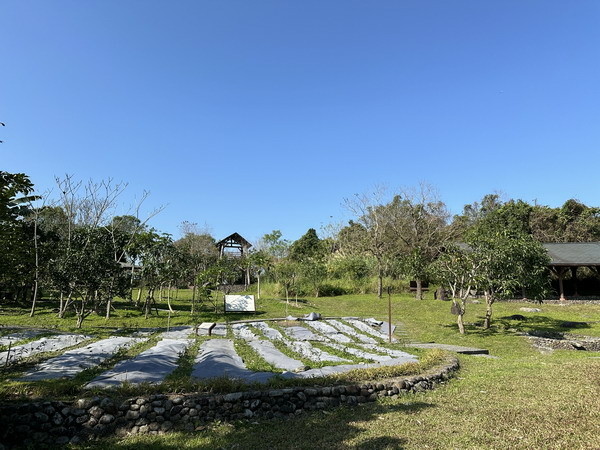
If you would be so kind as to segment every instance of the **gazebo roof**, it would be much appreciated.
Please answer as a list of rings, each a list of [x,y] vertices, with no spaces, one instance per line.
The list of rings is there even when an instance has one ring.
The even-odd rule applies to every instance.
[[[600,266],[600,242],[585,242],[581,243],[575,242],[569,242],[567,243],[545,243],[542,245],[546,248],[551,259],[550,266]]]
[[[239,234],[235,232],[215,244],[219,248],[232,242],[239,244],[244,248],[248,248],[252,247],[252,244],[245,239]]]

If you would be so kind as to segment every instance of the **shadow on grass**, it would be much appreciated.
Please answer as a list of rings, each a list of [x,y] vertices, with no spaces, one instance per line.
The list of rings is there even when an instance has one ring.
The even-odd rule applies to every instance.
[[[534,333],[538,332],[542,333],[559,334],[569,332],[575,329],[587,329],[591,328],[589,324],[585,322],[581,322],[561,320],[539,315],[528,317],[518,314],[492,318],[491,328],[487,329],[483,328],[484,319],[481,317],[476,322],[470,323],[465,323],[465,328],[466,334],[481,336],[485,336],[504,335],[508,332],[527,333]],[[455,330],[458,334],[458,327],[456,323],[449,323],[442,325],[445,328]]]
[[[574,329],[587,329],[591,326],[585,322],[580,322],[560,320],[540,315],[526,317],[516,314],[518,315],[505,316],[497,318],[496,321],[502,325],[506,329],[514,329],[525,332],[551,332],[558,333],[571,331]]]

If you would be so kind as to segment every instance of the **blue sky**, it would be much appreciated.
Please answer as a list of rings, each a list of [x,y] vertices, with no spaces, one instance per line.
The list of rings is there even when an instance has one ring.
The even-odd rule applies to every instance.
[[[296,239],[308,229],[349,218],[342,205],[344,199],[385,184],[392,190],[425,182],[435,186],[453,213],[490,192],[501,191],[505,196],[557,207],[570,197],[599,206],[600,145],[600,3],[596,1],[507,0],[491,1],[335,1],[81,0],[32,1],[0,0],[0,119],[7,127],[0,127],[0,169],[27,173],[40,191],[53,187],[54,177],[70,174],[81,180],[110,178],[130,183],[121,200],[124,209],[148,189],[147,211],[164,204],[165,210],[150,222],[155,228],[178,236],[178,225],[184,220],[208,225],[217,239],[236,231],[252,241],[277,228],[289,239]]]

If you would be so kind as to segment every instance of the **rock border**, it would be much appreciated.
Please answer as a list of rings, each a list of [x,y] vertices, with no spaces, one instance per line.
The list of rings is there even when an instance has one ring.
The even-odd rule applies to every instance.
[[[531,334],[526,335],[534,347],[541,349],[556,350],[579,350],[596,352],[600,352],[600,338],[591,336],[587,336],[567,333],[562,333],[555,335],[541,333]]]
[[[450,355],[445,362],[419,375],[345,385],[323,387],[319,386],[238,392],[220,395],[200,394],[184,394],[180,395],[160,394],[136,397],[118,403],[109,396],[78,399],[71,403],[59,401],[33,402],[20,404],[0,405],[0,450],[16,447],[28,447],[40,444],[59,446],[112,435],[121,436],[136,434],[163,434],[172,431],[194,431],[213,421],[224,421],[290,418],[308,411],[344,406],[351,406],[374,401],[381,397],[397,398],[399,395],[425,391],[447,382],[459,368],[459,359]]]

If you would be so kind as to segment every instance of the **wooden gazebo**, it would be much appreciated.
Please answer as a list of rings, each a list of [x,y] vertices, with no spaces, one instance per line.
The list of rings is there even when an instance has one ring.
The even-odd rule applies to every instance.
[[[565,300],[563,282],[564,277],[570,270],[575,291],[574,295],[578,297],[577,276],[577,269],[580,267],[587,267],[599,274],[600,274],[600,242],[570,242],[566,243],[543,243],[551,259],[549,266],[552,271],[557,275],[559,283],[560,300]]]
[[[253,245],[236,232],[228,236],[215,244],[218,248],[220,257],[229,257],[240,258],[247,256],[248,250]],[[244,271],[244,283],[246,287],[250,284],[250,271],[248,267]]]
[[[228,236],[222,240],[216,243],[220,256],[228,256],[241,257],[246,256],[249,248],[253,245],[250,243],[239,234],[237,232]]]

